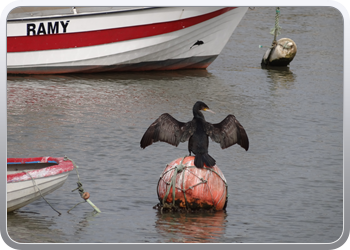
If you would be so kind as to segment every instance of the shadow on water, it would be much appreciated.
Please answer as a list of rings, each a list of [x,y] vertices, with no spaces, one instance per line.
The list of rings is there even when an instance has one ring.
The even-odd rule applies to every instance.
[[[220,238],[222,238],[225,234],[227,219],[226,221],[227,214],[223,211],[219,211],[214,213],[168,213],[162,214],[158,212],[156,216],[157,218],[155,225],[157,231],[163,238],[162,242],[187,243],[201,243],[220,242]]]
[[[18,82],[25,81],[56,81],[58,82],[76,80],[98,81],[105,80],[124,80],[128,81],[145,79],[152,80],[159,80],[178,79],[190,77],[201,78],[201,77],[206,78],[213,76],[205,69],[199,69],[195,70],[189,70],[167,71],[147,71],[125,72],[114,72],[91,74],[68,74],[46,75],[8,75],[7,77],[8,81],[14,81]]]

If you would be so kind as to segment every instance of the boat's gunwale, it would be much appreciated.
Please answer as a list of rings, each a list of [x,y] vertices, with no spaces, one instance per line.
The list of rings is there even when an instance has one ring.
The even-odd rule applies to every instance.
[[[32,20],[51,19],[71,17],[79,17],[97,15],[102,15],[119,13],[124,12],[139,11],[152,9],[159,8],[165,8],[163,7],[141,7],[137,8],[131,9],[111,10],[109,11],[91,12],[81,13],[73,14],[75,13],[67,14],[61,14],[63,15],[56,14],[43,16],[27,17],[22,17],[7,19],[7,23],[8,22],[29,21]]]
[[[58,164],[38,169],[31,170],[18,172],[17,173],[7,174],[7,183],[19,182],[28,180],[32,178],[42,178],[57,175],[63,173],[72,171],[74,168],[73,162],[63,157],[38,157],[34,158],[7,158],[7,162],[11,164],[12,163],[21,164],[25,165],[27,161],[28,162],[38,161],[41,163],[50,163],[55,162]]]

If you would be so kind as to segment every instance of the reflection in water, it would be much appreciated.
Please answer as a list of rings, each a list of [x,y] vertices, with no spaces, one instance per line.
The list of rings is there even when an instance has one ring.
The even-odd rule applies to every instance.
[[[7,227],[8,233],[11,238],[14,242],[25,243],[37,242],[38,243],[42,242],[45,243],[57,243],[66,242],[63,240],[62,242],[62,236],[65,234],[59,229],[54,229],[50,228],[56,223],[50,220],[47,220],[48,217],[39,217],[34,215],[35,213],[28,212],[24,213],[20,213],[19,211],[15,211],[15,212],[7,214]],[[53,238],[52,235],[58,236]]]
[[[88,230],[86,229],[89,228],[92,221],[93,222],[99,214],[94,211],[92,211],[87,213],[86,213],[82,219],[75,225],[73,226],[74,230],[73,234],[76,239],[79,239],[84,237]]]
[[[168,213],[164,214],[158,213],[157,214],[158,219],[155,224],[156,229],[160,235],[165,238],[161,242],[189,243],[199,243],[216,242],[220,242],[220,238],[225,234],[226,225],[227,221],[226,219],[227,215],[224,211],[219,211],[214,213]]]
[[[138,81],[143,79],[150,80],[164,80],[177,78],[196,77],[194,78],[203,77],[209,77],[213,75],[205,69],[198,69],[196,70],[189,70],[167,71],[157,71],[156,73],[152,71],[128,72],[109,73],[93,74],[78,74],[56,75],[28,75],[24,76],[12,75],[8,75],[7,78],[9,81],[24,82],[38,82],[42,81],[44,83],[49,81],[51,82],[59,82],[72,81],[77,80],[81,84],[81,80],[85,80],[89,82],[106,81],[106,80],[111,81],[115,80],[120,81],[124,80],[129,81],[137,80]]]
[[[274,88],[277,89],[290,89],[295,81],[295,76],[289,67],[276,67],[272,68],[265,68],[264,70],[266,73],[268,80],[274,84]]]
[[[95,211],[87,212],[81,217],[77,217],[77,215],[64,213],[60,216],[50,216],[39,213],[29,211],[23,212],[19,210],[7,214],[8,229],[8,233],[14,242],[23,243],[30,243],[34,242],[39,243],[64,243],[68,241],[67,238],[74,236],[74,241],[78,241],[82,238],[84,238],[89,230],[89,228],[98,215]],[[69,227],[66,227],[63,232],[60,228],[62,223],[67,223],[69,220]]]

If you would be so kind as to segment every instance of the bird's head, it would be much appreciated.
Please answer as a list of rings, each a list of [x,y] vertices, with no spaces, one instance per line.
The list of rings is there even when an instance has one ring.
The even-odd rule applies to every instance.
[[[194,106],[193,109],[194,113],[196,111],[207,111],[213,113],[214,113],[213,111],[209,109],[209,108],[204,102],[198,101],[197,101]]]

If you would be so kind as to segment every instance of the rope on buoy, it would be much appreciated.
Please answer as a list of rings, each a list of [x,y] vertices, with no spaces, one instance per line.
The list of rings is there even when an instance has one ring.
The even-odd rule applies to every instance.
[[[179,165],[175,166],[175,167],[170,169],[169,171],[174,169],[174,171],[170,184],[164,197],[163,196],[162,205],[164,206],[166,200],[169,194],[171,187],[173,187],[172,198],[173,198],[172,207],[175,207],[175,193],[176,177],[178,172],[180,173],[186,166],[185,167],[182,163],[186,156],[184,156]],[[163,175],[161,177],[165,175],[163,173]],[[167,170],[166,172],[168,172]]]
[[[280,12],[280,8],[276,6],[275,27],[269,32],[275,36],[272,42],[272,46],[267,48],[268,49],[263,56],[261,63],[262,69],[266,68],[270,66],[275,67],[273,66],[280,67],[287,67],[294,58],[297,52],[297,47],[294,41],[288,38],[282,38],[277,41],[277,37],[280,33],[281,28],[279,25]],[[259,48],[262,48],[264,46],[259,45]]]
[[[225,207],[226,208],[229,195],[228,192],[228,185],[226,181],[221,177],[219,173],[218,173],[214,170],[210,168],[208,168],[204,167],[207,169],[215,173],[221,178],[225,185],[226,189],[226,199],[225,204],[223,208],[225,211]],[[219,203],[221,200],[221,199],[217,202]]]
[[[34,179],[30,174],[30,173],[24,170],[23,171],[23,172],[30,176],[32,180],[32,181],[36,187],[37,187],[42,198],[49,204],[51,208],[59,214],[60,217],[61,213],[54,208],[44,197],[42,194],[42,193],[39,187]]]
[[[275,49],[277,45],[277,36],[281,34],[280,29],[281,31],[281,27],[279,26],[279,22],[280,8],[278,7],[276,7],[275,23],[275,27],[271,29],[270,34],[274,35],[274,39],[271,46],[270,52],[266,60],[268,64],[271,56]]]
[[[274,35],[274,38],[273,43],[277,41],[277,36],[281,34],[280,29],[281,31],[281,27],[279,26],[279,22],[280,8],[278,7],[276,8],[275,23],[275,27],[273,28],[271,28],[270,34]]]
[[[270,34],[274,35],[274,38],[271,46],[267,46],[259,45],[259,48],[263,48],[266,47],[271,49],[272,52],[272,50],[277,44],[277,36],[281,34],[281,29],[283,28],[279,26],[279,22],[280,8],[278,7],[276,7],[275,24],[275,26],[270,30]]]
[[[81,183],[79,175],[78,170],[79,167],[75,164],[73,160],[69,159],[66,155],[64,158],[65,162],[66,160],[70,160],[72,162],[77,174],[78,179],[77,186],[79,186],[71,191],[79,190],[78,191],[82,199],[84,199],[84,201],[80,202],[66,212],[70,213],[68,212],[70,211],[77,206],[82,203],[87,202],[92,206],[97,213],[101,213],[100,209],[91,202],[89,198],[90,196],[91,195],[87,192],[85,192],[82,186],[84,185]]]
[[[170,182],[166,182],[169,186],[162,200],[161,201],[161,213],[163,210],[163,208],[171,209],[176,208],[175,205],[175,190],[176,188],[182,191],[184,195],[185,203],[187,210],[188,208],[188,202],[186,196],[186,191],[192,189],[196,186],[202,184],[207,184],[208,186],[208,181],[188,170],[190,168],[195,168],[195,166],[186,166],[182,164],[184,160],[184,159],[189,156],[185,155],[182,159],[179,165],[177,165],[169,169],[160,175],[160,179],[159,179],[157,187],[159,186],[159,182],[165,174],[169,172],[170,171],[174,170],[172,177]],[[191,186],[186,189],[182,188],[176,187],[176,178],[177,174],[182,172],[183,174],[183,180],[182,187],[184,187],[184,183],[185,177],[184,179],[185,170],[186,170],[195,176],[201,181],[196,184]],[[224,207],[225,210],[227,204],[228,198],[228,186],[226,181],[214,170],[210,168],[204,166],[202,167],[216,174],[221,178],[225,185],[226,189],[226,201]],[[168,204],[165,202],[169,194],[172,187],[173,187],[172,198],[172,204]],[[211,195],[213,203],[214,205],[214,201],[212,195],[212,193]],[[157,189],[157,194],[159,198],[158,188]],[[221,199],[216,203],[218,204],[221,200]],[[209,188],[210,192],[211,194],[211,191]]]

